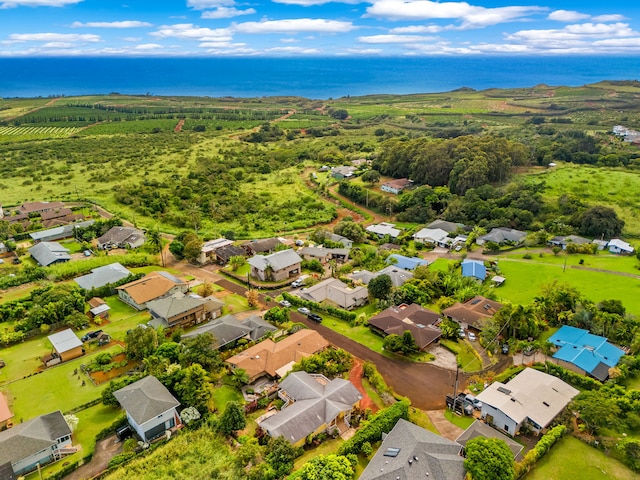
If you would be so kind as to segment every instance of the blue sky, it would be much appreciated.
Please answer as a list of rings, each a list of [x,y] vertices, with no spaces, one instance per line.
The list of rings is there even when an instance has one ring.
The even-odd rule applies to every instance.
[[[499,1],[439,2],[424,0],[257,0],[132,0],[121,2],[117,0],[0,0],[0,57],[59,56],[407,56],[459,55],[572,55],[621,54],[636,55],[640,53],[640,4],[634,1],[612,4],[596,0],[570,1]]]

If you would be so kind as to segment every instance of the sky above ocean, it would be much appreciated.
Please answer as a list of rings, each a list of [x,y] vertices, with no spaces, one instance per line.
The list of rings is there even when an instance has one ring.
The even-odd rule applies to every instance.
[[[640,55],[640,1],[614,3],[591,0],[494,1],[442,2],[423,0],[256,0],[248,2],[236,0],[132,0],[125,2],[109,0],[0,0],[0,57],[100,57],[111,56],[144,57],[316,57],[463,56],[518,55],[560,56],[581,55]]]

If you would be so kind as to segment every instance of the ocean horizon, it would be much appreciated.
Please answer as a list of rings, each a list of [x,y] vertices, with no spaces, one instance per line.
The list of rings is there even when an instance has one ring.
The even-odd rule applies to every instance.
[[[612,56],[535,57],[523,56],[444,57],[419,57],[355,58],[349,57],[313,58],[205,58],[201,57],[161,58],[72,57],[54,58],[0,58],[0,97],[47,97],[118,93],[123,94],[144,94],[164,96],[253,97],[274,96],[299,96],[314,99],[322,99],[379,94],[411,94],[445,92],[465,87],[480,90],[495,88],[524,88],[544,84],[552,86],[579,86],[606,80],[631,80],[640,78],[640,57]]]

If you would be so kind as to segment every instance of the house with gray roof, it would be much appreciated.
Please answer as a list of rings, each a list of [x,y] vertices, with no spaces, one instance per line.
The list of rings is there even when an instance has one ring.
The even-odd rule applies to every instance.
[[[435,480],[463,480],[465,476],[464,459],[461,455],[462,446],[457,443],[427,430],[401,418],[389,433],[383,436],[382,444],[361,475],[358,480],[422,480],[426,479]]]
[[[346,262],[349,258],[350,250],[349,248],[335,248],[313,247],[310,246],[299,249],[298,253],[304,260],[318,260],[320,263],[325,264],[332,260],[342,263]]]
[[[310,287],[302,289],[294,293],[302,299],[318,303],[326,301],[334,304],[343,309],[352,309],[365,304],[368,300],[368,289],[363,286],[350,287],[338,279],[330,278],[318,283]]]
[[[48,242],[44,241],[36,244],[28,250],[31,256],[39,265],[44,267],[52,265],[56,263],[62,263],[71,260],[70,250],[55,242]]]
[[[181,424],[181,420],[176,409],[180,404],[160,381],[155,376],[147,376],[112,393],[126,413],[128,423],[144,442],[148,442],[161,435],[166,431]]]
[[[431,229],[440,229],[445,231],[448,233],[455,233],[463,230],[466,228],[464,224],[451,222],[443,220],[436,220],[428,224],[426,228]]]
[[[340,243],[346,248],[352,248],[353,244],[352,240],[346,237],[333,233],[329,233],[326,235],[326,239],[336,243]]]
[[[250,241],[240,246],[245,249],[248,255],[265,254],[273,253],[278,246],[282,245],[282,242],[277,238],[269,238],[265,239],[259,239]]]
[[[47,337],[52,346],[53,350],[51,354],[45,355],[42,359],[45,366],[52,366],[62,362],[74,359],[84,354],[83,345],[82,341],[77,336],[72,329],[66,329],[53,334]]]
[[[177,292],[169,296],[145,303],[152,318],[148,325],[155,327],[172,328],[180,326],[185,327],[197,325],[217,317],[221,314],[221,311],[224,304],[214,297],[208,297],[205,299],[197,295]]]
[[[419,350],[423,351],[430,345],[441,337],[441,330],[437,326],[441,320],[441,315],[433,311],[416,304],[403,304],[396,306],[391,306],[368,320],[368,324],[371,331],[384,337],[393,334],[400,336],[406,331],[410,332]]]
[[[122,248],[136,248],[141,246],[145,243],[146,239],[143,231],[132,227],[114,226],[103,235],[97,239],[97,245],[99,249]]]
[[[302,445],[308,435],[313,435],[326,431],[330,433],[336,430],[343,432],[348,429],[352,410],[356,407],[362,397],[353,384],[346,380],[337,378],[330,381],[322,375],[311,374],[302,371],[289,374],[281,383],[278,395],[285,403],[281,411],[275,414],[258,420],[258,424],[272,437],[276,438],[281,436],[292,444],[297,446]]]
[[[493,242],[499,245],[517,245],[522,243],[526,237],[526,232],[504,227],[497,227],[499,228],[494,228],[487,234],[480,236],[475,240],[478,245],[483,245],[489,242]]]
[[[409,280],[413,278],[413,273],[398,267],[395,265],[388,265],[388,266],[376,272],[371,272],[367,270],[354,271],[349,277],[353,280],[368,285],[371,280],[381,275],[388,275],[390,278],[394,287],[398,287],[401,286]]]
[[[256,255],[248,259],[251,269],[251,275],[256,278],[262,281],[282,281],[300,274],[302,259],[293,249],[286,249],[267,255]]]
[[[366,231],[375,235],[379,238],[383,238],[386,236],[393,240],[398,238],[402,232],[401,230],[394,228],[395,224],[385,222],[381,222],[383,223],[371,225],[365,228]]]
[[[111,284],[115,284],[133,274],[131,272],[119,263],[115,262],[104,266],[93,269],[90,274],[87,274],[76,278],[75,281],[80,287],[86,290],[89,290],[102,287]]]
[[[566,236],[556,236],[552,238],[548,242],[550,246],[558,246],[565,250],[569,244],[578,245],[588,244],[591,243],[591,240],[579,236],[573,235]]]
[[[88,220],[86,221],[78,222],[45,230],[30,233],[29,235],[35,243],[43,241],[53,241],[73,237],[76,229],[85,228],[91,225],[96,221],[93,220]]]
[[[71,431],[61,412],[58,411],[42,415],[22,423],[15,425],[11,428],[0,432],[0,464],[7,473],[12,472],[4,466],[9,462],[14,475],[23,475],[36,469],[38,464],[43,465],[58,460],[68,454],[74,453],[76,449],[72,448]]]
[[[244,320],[238,320],[236,316],[229,314],[208,322],[199,326],[195,329],[183,335],[183,338],[189,338],[208,333],[212,335],[215,343],[211,346],[216,349],[235,346],[239,340],[244,339],[251,341],[255,341],[261,339],[269,332],[276,332],[277,328],[256,315],[252,315]]]
[[[517,458],[524,448],[524,446],[485,423],[479,420],[476,420],[455,440],[464,448],[469,441],[475,438],[481,437],[484,438],[493,438],[504,441],[512,452],[514,459]]]

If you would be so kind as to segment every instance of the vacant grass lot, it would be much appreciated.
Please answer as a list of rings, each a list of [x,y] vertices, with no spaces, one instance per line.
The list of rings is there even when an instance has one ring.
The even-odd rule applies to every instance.
[[[574,437],[568,436],[558,442],[544,458],[538,462],[537,466],[530,473],[525,476],[525,480],[608,480],[612,479],[623,480],[630,480],[638,478],[637,474],[633,472],[620,462],[615,459],[608,457],[601,451],[587,445]]]
[[[440,340],[441,345],[448,349],[456,354],[458,363],[465,372],[475,372],[482,369],[482,363],[474,349],[467,341],[461,340],[457,341],[449,340],[444,340]]]

